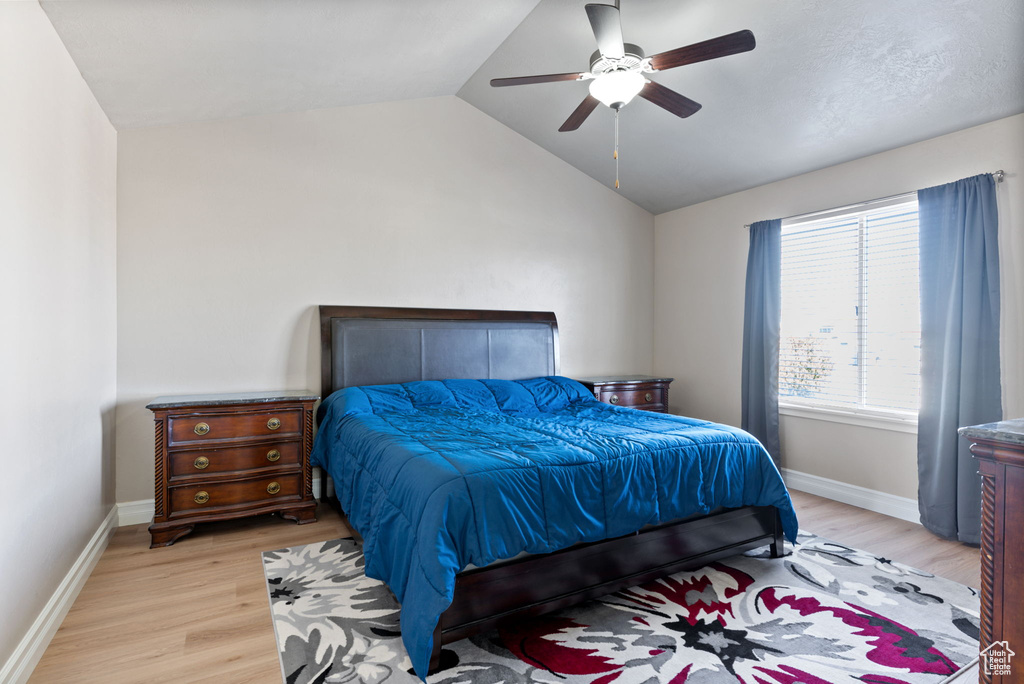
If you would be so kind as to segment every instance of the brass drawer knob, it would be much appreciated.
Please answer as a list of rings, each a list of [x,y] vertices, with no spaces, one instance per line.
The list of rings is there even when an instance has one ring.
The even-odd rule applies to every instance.
[[[644,397],[646,402],[650,402],[653,401],[653,395],[651,392],[647,392]]]
[[[281,424],[280,419],[276,418],[272,418],[267,421],[267,425],[268,429],[272,430],[276,430],[280,428]]]
[[[616,395],[612,395],[609,400],[609,403],[615,405],[619,402],[619,397]]]
[[[281,488],[281,485],[275,481],[268,484],[267,488],[267,492],[272,495],[273,495],[279,492]]]
[[[210,426],[204,422],[199,422],[194,428],[194,433],[197,435],[203,435],[207,434],[210,430]]]
[[[199,456],[194,461],[194,467],[201,470],[207,468],[210,462],[208,458],[204,456]]]
[[[281,452],[275,449],[268,452],[266,457],[268,461],[274,462],[278,461],[281,457]]]
[[[198,491],[194,496],[194,502],[198,504],[204,504],[209,501],[209,496],[208,492],[204,491]]]

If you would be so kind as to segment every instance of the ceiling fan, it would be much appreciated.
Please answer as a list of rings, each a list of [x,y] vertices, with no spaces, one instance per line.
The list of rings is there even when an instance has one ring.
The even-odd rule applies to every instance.
[[[623,42],[619,8],[617,0],[612,4],[587,4],[585,8],[599,48],[590,58],[590,71],[492,79],[491,86],[500,87],[561,81],[590,80],[589,93],[558,130],[564,132],[576,130],[596,108],[600,102],[616,111],[616,136],[614,158],[618,161],[618,112],[637,95],[682,118],[689,117],[701,108],[700,104],[668,88],[645,78],[646,74],[753,50],[756,44],[752,31],[743,30],[647,57],[638,45]]]

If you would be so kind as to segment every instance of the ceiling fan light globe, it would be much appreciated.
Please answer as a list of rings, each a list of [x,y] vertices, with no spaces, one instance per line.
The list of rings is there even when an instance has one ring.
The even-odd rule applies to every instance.
[[[630,102],[644,87],[646,80],[642,74],[636,71],[612,71],[596,76],[592,81],[589,87],[591,95],[607,106],[617,110]]]

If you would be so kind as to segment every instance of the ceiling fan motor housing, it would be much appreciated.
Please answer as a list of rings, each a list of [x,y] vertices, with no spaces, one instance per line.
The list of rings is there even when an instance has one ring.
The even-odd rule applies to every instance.
[[[623,43],[625,55],[621,58],[607,58],[602,55],[599,50],[594,52],[590,59],[590,72],[595,76],[615,70],[638,70],[642,69],[646,53],[638,46],[630,43]]]

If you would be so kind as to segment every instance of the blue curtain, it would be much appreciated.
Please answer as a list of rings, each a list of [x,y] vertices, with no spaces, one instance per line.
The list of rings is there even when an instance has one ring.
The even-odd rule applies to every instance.
[[[756,222],[751,225],[746,278],[742,368],[742,428],[758,438],[775,461],[779,461],[778,367],[781,314],[781,219]]]
[[[940,536],[976,544],[980,542],[980,478],[967,441],[957,436],[958,427],[1001,420],[1002,416],[999,349],[1000,307],[997,210],[994,180],[987,174],[919,191],[921,322],[921,405],[918,430],[919,506],[923,525]]]

